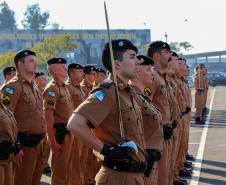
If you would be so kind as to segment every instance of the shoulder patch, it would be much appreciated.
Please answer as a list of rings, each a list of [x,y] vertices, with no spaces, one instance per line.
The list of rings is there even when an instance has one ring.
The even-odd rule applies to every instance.
[[[55,97],[56,95],[57,94],[53,91],[50,91],[46,94],[51,97]]]
[[[11,95],[14,94],[14,89],[10,87],[6,87],[8,88],[4,88],[6,89],[4,90],[6,93]]]
[[[5,95],[4,97],[3,95],[3,104],[8,105],[11,103],[11,98],[9,96]]]
[[[148,96],[151,96],[152,93],[150,88],[145,88],[144,90],[144,94]]]
[[[99,101],[103,101],[104,97],[105,99],[106,93],[103,91],[99,90],[97,91],[96,91],[92,94],[91,95],[92,98],[95,98],[99,100]]]

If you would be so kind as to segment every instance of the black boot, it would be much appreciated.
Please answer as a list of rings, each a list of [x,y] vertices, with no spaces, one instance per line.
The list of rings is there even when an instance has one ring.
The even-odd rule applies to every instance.
[[[187,161],[185,162],[184,163],[184,167],[188,168],[192,168],[193,166],[192,167],[192,162]]]
[[[194,161],[194,159],[193,155],[189,154],[186,155],[186,160]]]
[[[199,118],[201,117],[196,117],[195,122],[195,124],[199,125],[203,125],[203,123],[201,119]]]

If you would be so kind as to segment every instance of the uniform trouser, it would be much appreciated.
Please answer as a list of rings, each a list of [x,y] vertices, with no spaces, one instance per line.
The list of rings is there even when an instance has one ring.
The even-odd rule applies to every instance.
[[[70,164],[71,164],[69,172],[69,177],[70,185],[83,185],[83,171],[81,169],[81,163],[82,149],[83,145],[73,136],[72,153],[70,161],[71,161]]]
[[[23,150],[24,154],[22,161],[22,165],[20,167],[16,167],[14,164],[15,170],[15,174],[14,185],[40,185],[40,182],[44,167],[49,154],[49,145],[47,139],[46,138],[42,140],[41,140],[39,144],[35,147],[22,147],[22,152]]]
[[[170,165],[169,161],[171,160],[171,156],[172,157],[170,152],[172,147],[172,137],[171,139],[165,140],[164,141],[163,146],[163,150],[159,164],[158,181],[158,185],[168,185],[169,181],[169,172],[171,169],[170,170]]]
[[[178,150],[177,159],[175,168],[176,170],[176,174],[174,175],[178,176],[179,172],[183,166],[185,153],[185,146],[184,146],[186,142],[185,139],[185,134],[187,125],[186,118],[187,117],[183,116],[182,121],[181,127],[182,125],[181,133],[180,142],[178,148],[179,146]]]
[[[196,107],[195,115],[196,117],[200,117],[201,120],[202,118],[202,111],[204,107],[203,108],[205,99],[204,97],[204,93],[199,93],[197,90],[195,93],[195,109]]]
[[[179,160],[179,150],[181,146],[181,141],[183,129],[183,123],[182,121],[184,120],[180,120],[179,124],[177,126],[177,138],[176,142],[177,140],[177,145],[175,147],[175,156],[174,171],[174,179],[172,180],[176,181],[178,179],[178,175],[179,171],[178,168],[180,167],[178,167],[180,163]]]
[[[52,174],[51,185],[67,185],[69,182],[69,171],[71,155],[73,141],[73,137],[70,132],[69,134],[65,135],[64,141],[62,145],[61,146],[60,152],[57,155],[55,154],[52,155],[51,168],[52,166]]]
[[[92,184],[90,183],[95,183],[95,177],[98,171],[99,171],[100,165],[98,161],[97,160],[96,156],[94,155],[92,150],[90,149],[89,148],[87,162],[86,166],[85,175],[85,185]]]
[[[185,147],[185,151],[184,154],[185,152],[184,156],[185,162],[186,160],[186,154],[188,153],[189,141],[189,137],[190,125],[191,115],[192,114],[188,113],[185,118],[186,118],[186,123],[187,121],[185,131],[185,145],[184,149]]]
[[[12,161],[10,160],[0,160],[0,184],[3,185],[13,185],[13,181],[12,166]]]
[[[170,169],[171,169],[169,173],[169,185],[172,185],[174,180],[177,180],[174,177],[174,175],[175,171],[174,171],[176,163],[176,159],[178,148],[179,142],[178,137],[179,139],[179,135],[181,124],[180,120],[177,121],[177,126],[173,131],[172,141],[171,154],[172,158],[171,156],[171,161],[169,161],[170,165]]]
[[[88,156],[89,148],[87,148],[87,147],[83,145],[82,148],[81,162],[80,166],[81,164],[81,169],[82,181],[84,185],[85,179],[85,174],[86,176],[85,171],[86,173],[87,160]]]
[[[96,185],[146,185],[145,181],[145,177],[144,177],[143,173],[136,173],[122,172],[116,171],[103,167],[102,166],[95,178],[96,182]]]
[[[208,90],[205,90],[204,95],[204,99],[203,108],[207,107],[206,106],[208,93]]]
[[[149,177],[145,177],[146,183],[148,185],[157,185],[158,183],[158,177],[159,165],[159,161],[156,161],[154,164]]]

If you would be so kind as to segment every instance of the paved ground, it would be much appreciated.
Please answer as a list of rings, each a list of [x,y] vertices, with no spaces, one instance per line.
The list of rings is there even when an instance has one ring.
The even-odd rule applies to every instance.
[[[190,135],[189,150],[193,155],[198,157],[194,163],[194,171],[193,176],[190,182],[190,185],[226,185],[226,87],[217,87],[215,88],[210,88],[208,98],[208,107],[212,107],[209,114],[207,118],[206,125],[202,126],[198,126],[194,124],[194,119],[191,123]],[[42,181],[41,185],[46,185],[50,184],[50,176],[43,175]],[[194,112],[194,106],[193,109]]]

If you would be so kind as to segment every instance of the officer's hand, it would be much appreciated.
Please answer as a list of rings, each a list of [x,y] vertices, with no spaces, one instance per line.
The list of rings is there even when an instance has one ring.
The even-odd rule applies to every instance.
[[[173,133],[173,128],[170,126],[164,125],[163,128],[164,138],[165,140],[170,139]]]
[[[52,151],[54,154],[58,154],[60,151],[61,147],[62,146],[55,141],[51,141],[50,139],[50,144]]]
[[[186,111],[184,112],[188,113],[192,110],[191,109],[190,107],[186,107]]]
[[[102,147],[101,154],[103,155],[107,158],[112,159],[132,159],[132,154],[129,148],[130,147],[121,147],[116,145],[110,146],[104,144],[103,149]]]
[[[14,157],[14,161],[19,168],[22,164],[22,160],[24,155],[24,153],[21,149]]]

